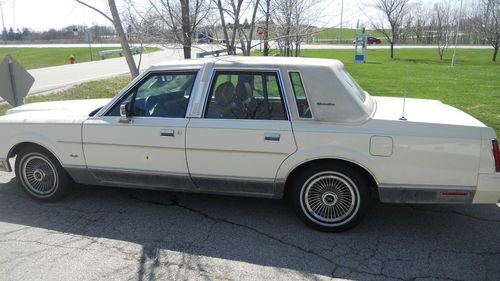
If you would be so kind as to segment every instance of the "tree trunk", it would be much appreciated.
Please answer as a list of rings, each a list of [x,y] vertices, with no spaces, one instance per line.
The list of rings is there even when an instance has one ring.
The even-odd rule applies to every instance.
[[[228,55],[231,55],[232,53],[231,47],[230,45],[229,38],[225,21],[224,15],[224,11],[221,0],[218,0],[217,3],[218,9],[220,14],[221,20],[222,29],[223,29],[224,38],[226,45]]]
[[[394,45],[393,41],[391,41],[390,46],[390,59],[393,60],[394,58]]]
[[[180,1],[181,5],[182,22],[183,40],[183,44],[184,58],[186,59],[190,59],[191,57],[191,35],[192,37],[191,30],[190,17],[189,4],[189,0],[182,0]]]
[[[269,26],[270,8],[270,4],[271,0],[266,0],[266,16],[265,21],[264,40],[264,50],[263,54],[264,56],[268,56],[269,54],[269,46],[268,42],[269,38],[269,31],[268,33]]]
[[[500,46],[496,46],[494,49],[494,51],[492,59],[493,62],[496,62],[497,54]]]
[[[108,0],[109,6],[112,16],[115,29],[119,38],[120,43],[130,71],[132,78],[138,77],[139,72],[131,52],[121,21],[119,14],[117,10],[116,5],[114,0]]]

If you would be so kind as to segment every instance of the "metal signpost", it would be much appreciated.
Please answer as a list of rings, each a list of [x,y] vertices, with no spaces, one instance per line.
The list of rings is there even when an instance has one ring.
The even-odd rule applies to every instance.
[[[24,104],[24,99],[27,95],[29,91],[35,80],[12,56],[6,55],[0,65],[0,96],[7,102],[13,106],[18,106]]]
[[[91,44],[93,40],[92,31],[88,29],[86,29],[84,35],[85,38],[85,42],[89,44],[89,46],[90,60],[93,61],[92,53],[92,49]]]

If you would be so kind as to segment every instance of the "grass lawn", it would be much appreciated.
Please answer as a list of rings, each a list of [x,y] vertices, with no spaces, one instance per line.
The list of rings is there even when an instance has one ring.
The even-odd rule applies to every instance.
[[[90,55],[89,48],[85,47],[71,48],[0,48],[0,60],[8,53],[12,56],[26,68],[30,69],[46,67],[67,64],[69,64],[69,59],[70,55],[74,54],[77,63],[90,61]],[[108,47],[102,48],[92,47],[92,54],[93,60],[100,60],[98,52],[102,50],[108,50],[121,49],[118,47]],[[147,47],[144,52],[151,52],[159,50],[159,48],[152,48]],[[119,54],[106,56],[106,58],[118,57],[120,55]]]
[[[457,49],[457,65],[451,69],[450,65],[452,50],[448,50],[443,61],[439,60],[437,49],[395,49],[395,61],[389,60],[389,49],[379,49],[377,50],[369,50],[367,54],[367,63],[361,64],[354,63],[354,50],[301,50],[302,56],[311,57],[340,59],[344,64],[346,68],[364,89],[373,95],[402,97],[406,91],[408,97],[431,99],[437,99],[467,112],[496,130],[497,136],[500,136],[500,62],[495,63],[491,61],[492,50],[486,49]]]
[[[314,37],[318,39],[338,39],[340,34],[340,28],[325,28],[323,29],[319,29]],[[342,35],[343,39],[353,39],[355,38],[358,31],[357,29],[343,28],[342,31]],[[375,30],[368,30],[368,29],[364,32],[369,36],[380,38],[384,38],[383,34]]]
[[[67,90],[60,92],[51,94],[35,96],[29,96],[26,100],[27,103],[62,100],[92,99],[101,98],[110,98],[114,96],[125,86],[131,81],[130,75],[122,75],[114,78],[96,81],[93,81],[81,84]],[[0,115],[4,115],[7,110],[12,107],[6,103],[0,104]]]

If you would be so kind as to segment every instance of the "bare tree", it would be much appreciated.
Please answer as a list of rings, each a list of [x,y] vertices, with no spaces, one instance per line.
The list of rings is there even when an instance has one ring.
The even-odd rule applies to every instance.
[[[476,28],[482,35],[486,40],[494,49],[492,61],[496,62],[498,51],[500,47],[500,0],[480,0],[480,3],[478,5],[476,14],[475,18],[476,24]]]
[[[443,2],[439,3],[435,3],[434,5],[432,18],[431,22],[431,26],[438,46],[438,53],[441,61],[443,59],[444,53],[448,48],[449,44],[453,31],[453,10],[449,2]]]
[[[390,58],[394,60],[394,45],[400,34],[400,28],[402,24],[403,19],[407,10],[407,6],[410,0],[374,0],[373,6],[378,12],[376,19],[369,17],[372,25],[375,29],[381,33],[389,40],[390,44]],[[389,24],[390,32],[387,28],[386,22]]]
[[[260,0],[212,0],[216,6],[220,16],[220,22],[224,37],[224,41],[229,54],[236,54],[236,43],[238,40],[240,44],[240,48],[245,56],[249,56],[251,54],[252,42],[254,35],[255,23],[257,19],[257,13],[259,6]],[[248,9],[252,16],[250,23],[246,21],[242,24],[241,21],[243,15]],[[228,17],[233,20],[232,24],[227,21]]]
[[[119,39],[123,52],[123,54],[126,59],[130,72],[131,76],[134,78],[138,76],[139,72],[132,55],[128,41],[122,25],[121,19],[120,17],[114,0],[108,0],[108,3],[111,14],[111,17],[102,11],[95,7],[84,2],[79,0],[74,0],[77,2],[97,12],[113,23]]]
[[[265,16],[264,35],[264,49],[263,54],[264,56],[268,56],[269,54],[269,30],[270,16],[271,0],[264,0],[265,7],[263,4],[262,10]]]
[[[321,13],[318,4],[322,2],[321,0],[273,0],[271,9],[273,12],[272,17],[275,28],[276,37],[275,41],[280,49],[281,55],[286,56],[300,56],[300,43],[306,38],[312,36],[314,28],[312,23],[317,21],[319,18]]]
[[[159,26],[154,21],[159,20],[164,24],[160,27],[163,38],[162,42],[177,43],[182,44],[185,59],[191,59],[191,49],[193,41],[193,35],[204,20],[210,8],[210,1],[200,0],[181,0],[177,1],[167,0],[148,0],[151,7],[148,11],[150,12],[149,17],[153,19],[153,25]],[[144,18],[148,16],[145,14],[140,16]]]

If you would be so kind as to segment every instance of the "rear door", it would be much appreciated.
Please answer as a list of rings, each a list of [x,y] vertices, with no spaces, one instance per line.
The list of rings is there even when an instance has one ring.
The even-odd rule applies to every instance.
[[[279,71],[263,71],[219,70],[215,69],[213,74],[202,117],[191,119],[187,128],[186,153],[189,169],[191,176],[197,187],[205,191],[267,196],[274,193],[276,173],[282,162],[291,154],[296,151],[296,147]]]

